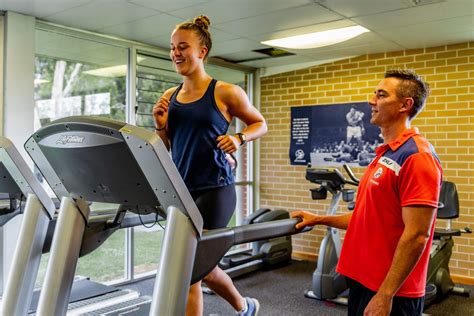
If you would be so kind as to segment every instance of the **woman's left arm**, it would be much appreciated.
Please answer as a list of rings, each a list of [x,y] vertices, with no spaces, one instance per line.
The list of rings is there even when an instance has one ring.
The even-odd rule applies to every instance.
[[[222,105],[230,117],[236,117],[245,123],[246,127],[240,131],[235,135],[222,135],[218,137],[218,147],[229,153],[233,153],[244,143],[254,140],[264,135],[267,131],[266,121],[260,112],[252,105],[243,89],[235,85],[227,83],[221,83],[216,91],[217,102]],[[244,134],[239,137],[239,133]]]

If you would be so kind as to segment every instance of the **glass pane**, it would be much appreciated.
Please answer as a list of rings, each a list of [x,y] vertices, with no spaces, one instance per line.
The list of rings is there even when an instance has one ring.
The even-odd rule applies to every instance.
[[[124,121],[125,117],[127,58],[127,49],[47,31],[36,30],[35,84],[35,130],[51,121],[65,116],[78,115],[87,115],[102,116]]]
[[[36,29],[35,74],[35,113],[34,118],[35,130],[56,119],[67,116],[76,115],[90,115],[106,117],[124,121],[126,110],[126,82],[128,49],[72,36]],[[97,281],[111,281],[125,278],[125,230],[119,230],[114,233],[95,251],[79,259],[76,274],[89,277]],[[117,209],[117,205],[93,203],[91,207],[93,214]],[[40,283],[43,278],[48,256],[43,256],[37,282]]]
[[[156,270],[158,265],[160,256],[163,236],[164,232],[162,228],[156,224],[151,228],[143,227],[135,227],[134,230],[134,274],[136,278],[141,274],[145,274]],[[163,221],[162,223],[163,227],[165,224]]]
[[[152,116],[152,110],[153,106],[156,102],[167,89],[179,85],[181,78],[180,76],[176,74],[169,59],[143,54],[137,54],[137,80],[136,121],[136,125],[153,130],[154,128],[154,124]]]

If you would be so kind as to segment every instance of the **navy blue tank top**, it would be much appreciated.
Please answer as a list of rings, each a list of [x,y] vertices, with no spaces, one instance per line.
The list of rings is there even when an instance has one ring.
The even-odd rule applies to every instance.
[[[217,137],[226,134],[229,124],[217,106],[214,95],[216,80],[212,79],[205,93],[199,100],[188,103],[180,103],[177,99],[177,95],[182,87],[182,83],[171,96],[168,111],[168,134],[171,144],[171,152],[172,158],[188,189],[193,191],[224,186],[234,183],[234,178],[229,164],[225,158],[225,152],[217,147]]]

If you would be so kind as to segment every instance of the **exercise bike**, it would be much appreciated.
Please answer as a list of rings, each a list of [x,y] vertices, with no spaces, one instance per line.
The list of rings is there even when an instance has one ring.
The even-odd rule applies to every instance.
[[[439,201],[439,206],[437,212],[437,219],[442,219],[447,220],[447,226],[443,229],[435,229],[433,240],[430,251],[430,259],[428,268],[426,292],[425,297],[425,307],[436,301],[437,301],[450,294],[454,294],[469,297],[470,293],[468,289],[455,286],[450,275],[449,264],[454,244],[453,236],[460,236],[464,233],[472,233],[471,229],[467,227],[463,229],[453,229],[451,226],[451,220],[459,217],[459,201],[456,186],[453,182],[443,181]]]
[[[348,288],[345,277],[336,272],[336,268],[342,246],[338,228],[327,227],[327,232],[321,244],[316,268],[312,277],[312,287],[304,293],[306,297],[321,300],[326,300],[341,304],[347,304],[347,297],[341,296]],[[346,179],[338,169],[320,169],[308,167],[306,171],[306,179],[320,186],[314,189],[310,189],[312,198],[315,200],[326,199],[328,190],[332,196],[330,206],[326,215],[335,215],[341,199],[348,203],[348,207],[351,211],[355,207],[354,199],[355,191],[352,189],[346,189],[345,186],[348,185],[358,186],[359,181],[348,166],[344,164],[344,169],[351,179]]]

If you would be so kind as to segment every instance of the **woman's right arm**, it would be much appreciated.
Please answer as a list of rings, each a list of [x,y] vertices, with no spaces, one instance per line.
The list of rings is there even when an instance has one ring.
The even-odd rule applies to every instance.
[[[155,131],[160,137],[163,141],[167,149],[170,150],[170,141],[168,135],[168,113],[169,101],[172,95],[176,88],[176,87],[164,91],[164,93],[156,103],[153,107],[152,114],[153,114],[153,118],[155,122]]]

